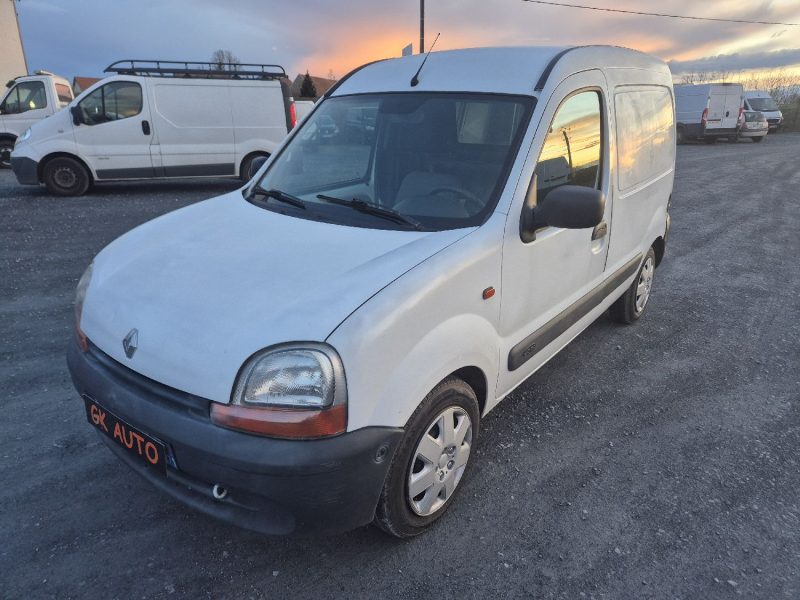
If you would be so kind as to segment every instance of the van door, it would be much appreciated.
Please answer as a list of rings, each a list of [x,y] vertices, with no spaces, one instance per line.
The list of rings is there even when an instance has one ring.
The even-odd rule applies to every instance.
[[[710,93],[707,124],[707,129],[734,129],[738,126],[739,112],[741,104],[741,96],[739,92],[740,88],[732,86],[712,86]]]
[[[506,393],[547,360],[569,335],[569,328],[583,316],[588,305],[581,299],[602,283],[609,240],[611,199],[609,181],[609,117],[605,78],[600,71],[592,70],[568,78],[558,86],[551,96],[543,113],[509,212],[503,251],[501,329],[504,344],[501,350],[498,389],[501,395]],[[549,191],[566,184],[598,188],[605,192],[607,200],[603,223],[594,229],[565,229],[546,227],[539,230],[534,241],[525,244],[520,238],[519,225],[523,201],[530,185],[537,186],[537,206],[547,201]]]
[[[142,86],[138,81],[116,80],[98,87],[81,99],[77,105],[82,123],[73,128],[78,152],[94,171],[97,179],[149,178],[154,176],[150,150],[152,131],[149,108],[143,100],[144,96]]]
[[[40,80],[19,81],[11,88],[10,88],[0,104],[0,113],[3,117],[4,130],[14,134],[18,137],[33,124],[51,114],[55,109],[49,106],[45,83]]]
[[[172,79],[154,79],[149,82],[153,109],[155,144],[153,154],[160,163],[158,174],[169,177],[234,175],[234,131],[230,96],[226,80],[184,81]]]

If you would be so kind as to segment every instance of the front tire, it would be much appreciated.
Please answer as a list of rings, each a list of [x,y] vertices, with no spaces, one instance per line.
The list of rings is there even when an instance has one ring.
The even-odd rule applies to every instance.
[[[760,137],[755,137],[751,138],[754,143],[759,143],[763,141],[766,136],[758,136]]]
[[[91,182],[91,177],[85,166],[75,159],[68,157],[57,157],[48,161],[45,165],[42,172],[44,182],[49,192],[59,196],[81,196],[89,189]]]
[[[15,140],[5,139],[0,139],[0,169],[7,169],[11,167],[11,163],[10,156],[13,150],[15,145]]]
[[[656,264],[655,250],[651,247],[648,251],[637,274],[628,290],[610,308],[612,318],[618,322],[625,324],[630,324],[638,320],[644,313],[647,307],[650,296]]]
[[[479,431],[479,407],[474,390],[462,380],[450,376],[431,391],[409,420],[405,435],[392,460],[377,507],[374,523],[387,533],[399,538],[413,537],[430,528],[448,509],[462,483]]]

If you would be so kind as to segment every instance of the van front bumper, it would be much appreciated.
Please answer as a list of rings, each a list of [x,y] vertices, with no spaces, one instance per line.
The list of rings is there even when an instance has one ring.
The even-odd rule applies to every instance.
[[[151,483],[174,498],[203,513],[232,524],[266,534],[313,533],[334,533],[346,531],[371,522],[391,459],[404,431],[398,428],[370,427],[321,440],[283,440],[251,435],[219,427],[210,422],[209,411],[210,401],[165,386],[136,373],[113,360],[93,345],[85,353],[73,342],[68,350],[67,361],[74,385],[82,397],[88,397],[124,421],[163,442],[167,449],[166,475],[144,464],[120,445],[98,432],[100,437],[118,457]],[[223,500],[216,500],[212,491],[215,484],[228,490]]]
[[[28,157],[16,157],[12,155],[10,159],[11,163],[11,167],[19,183],[25,185],[39,185],[38,170],[38,162]]]

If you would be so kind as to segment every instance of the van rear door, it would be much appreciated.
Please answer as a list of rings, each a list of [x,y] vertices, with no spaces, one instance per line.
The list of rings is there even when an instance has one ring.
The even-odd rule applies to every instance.
[[[226,80],[187,80],[150,78],[149,83],[154,125],[153,156],[157,176],[173,177],[234,175],[234,132],[229,91]]]
[[[711,87],[708,108],[707,130],[720,129],[736,129],[739,117],[739,111],[741,104],[741,90],[739,86],[732,86],[716,85]]]

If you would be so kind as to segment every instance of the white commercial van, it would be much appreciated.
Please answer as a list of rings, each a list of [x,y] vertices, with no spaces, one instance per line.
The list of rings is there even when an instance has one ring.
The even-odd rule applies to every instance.
[[[75,304],[76,337],[67,354],[70,371],[91,425],[118,457],[166,493],[209,515],[261,532],[342,531],[372,522],[400,538],[415,535],[433,524],[451,504],[473,462],[481,421],[497,404],[607,310],[621,323],[637,322],[647,308],[657,267],[665,254],[675,162],[675,132],[670,69],[658,58],[619,47],[467,49],[400,58],[369,64],[336,83],[245,188],[159,217],[114,241],[96,257],[79,282]]]
[[[769,126],[769,130],[776,130],[780,128],[783,120],[783,116],[778,105],[767,91],[754,90],[744,92],[744,105],[747,111],[755,111],[763,113],[767,120]]]
[[[116,74],[96,83],[77,97],[65,111],[44,122],[37,123],[19,137],[11,157],[12,167],[20,183],[36,185],[43,182],[50,192],[59,195],[79,195],[85,193],[93,182],[113,180],[209,176],[241,176],[247,180],[252,160],[272,154],[296,122],[284,69],[278,65],[197,63],[127,60],[113,63],[105,70]]]
[[[17,77],[6,84],[7,90],[0,100],[0,168],[10,168],[10,154],[18,137],[35,123],[57,112],[73,100],[73,92],[67,80],[45,71],[37,71],[32,75]]]
[[[675,86],[676,113],[678,142],[689,140],[703,140],[709,143],[715,143],[720,137],[736,138],[742,124],[744,92],[742,84],[732,83],[718,83],[720,84],[680,85]]]

